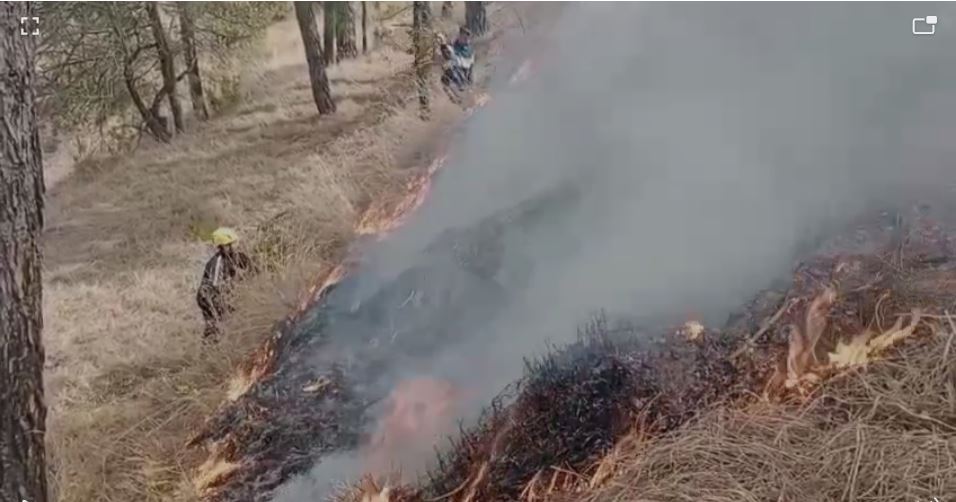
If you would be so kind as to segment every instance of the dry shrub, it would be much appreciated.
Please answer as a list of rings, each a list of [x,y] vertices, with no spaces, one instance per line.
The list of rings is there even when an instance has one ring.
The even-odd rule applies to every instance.
[[[731,406],[715,409],[690,425],[656,440],[632,436],[598,467],[602,477],[614,472],[606,481],[598,479],[600,487],[552,498],[556,500],[594,501],[684,500],[707,501],[816,501],[839,500],[884,501],[945,499],[956,492],[956,364],[952,332],[904,347],[897,357],[831,380],[809,402],[782,404],[757,403],[738,410]]]

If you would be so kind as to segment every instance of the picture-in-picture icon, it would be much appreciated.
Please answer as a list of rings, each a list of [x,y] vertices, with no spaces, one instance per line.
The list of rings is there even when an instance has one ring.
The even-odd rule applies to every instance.
[[[935,16],[930,16],[913,18],[912,23],[912,33],[915,35],[931,35],[935,34],[935,29],[938,22],[938,17],[934,15]]]

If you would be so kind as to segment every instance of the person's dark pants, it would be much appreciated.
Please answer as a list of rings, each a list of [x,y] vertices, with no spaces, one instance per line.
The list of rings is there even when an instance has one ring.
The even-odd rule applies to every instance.
[[[201,288],[197,295],[197,303],[202,313],[205,324],[203,335],[204,340],[213,341],[217,338],[220,332],[220,323],[226,311],[221,293],[212,288]]]

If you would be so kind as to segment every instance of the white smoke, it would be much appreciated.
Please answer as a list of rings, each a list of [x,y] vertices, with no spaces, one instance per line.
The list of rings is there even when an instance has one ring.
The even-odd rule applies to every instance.
[[[466,225],[567,179],[580,180],[585,197],[560,225],[516,246],[536,259],[528,288],[491,327],[472,334],[466,344],[449,347],[440,358],[430,359],[431,373],[476,387],[481,403],[522,374],[522,357],[545,350],[545,341],[566,342],[575,336],[575,327],[598,309],[629,316],[703,314],[707,323],[717,323],[748,296],[789,271],[798,249],[820,233],[900,194],[941,187],[950,195],[956,176],[956,92],[955,10],[951,5],[863,3],[624,4],[569,4],[535,57],[543,66],[522,89],[494,88],[492,104],[475,116],[419,215],[372,255],[373,264],[387,278],[410,266],[423,245],[444,229]],[[915,36],[909,31],[912,17],[939,15],[936,36]],[[292,485],[330,477],[322,464]],[[312,500],[306,497],[279,496],[277,502]]]

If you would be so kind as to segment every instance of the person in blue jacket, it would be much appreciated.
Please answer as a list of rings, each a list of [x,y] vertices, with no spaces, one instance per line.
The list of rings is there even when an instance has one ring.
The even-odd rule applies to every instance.
[[[474,55],[474,51],[471,42],[471,34],[467,27],[462,26],[459,31],[459,35],[454,41],[452,45],[453,50],[457,56],[464,58],[472,58]],[[472,83],[472,64],[464,73],[469,84]]]
[[[453,43],[453,48],[456,54],[462,57],[468,58],[472,57],[473,53],[470,37],[470,32],[465,26],[460,27],[458,36]]]

